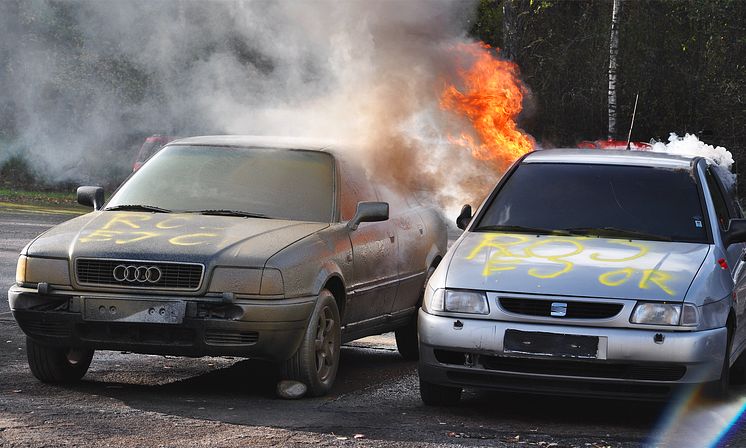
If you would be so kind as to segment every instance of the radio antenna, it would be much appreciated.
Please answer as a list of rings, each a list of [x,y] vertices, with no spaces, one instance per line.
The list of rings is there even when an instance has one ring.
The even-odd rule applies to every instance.
[[[632,117],[628,134],[627,144],[626,145],[626,150],[630,150],[631,148],[631,138],[632,130],[634,125],[639,96],[639,91],[636,95],[636,97]]]

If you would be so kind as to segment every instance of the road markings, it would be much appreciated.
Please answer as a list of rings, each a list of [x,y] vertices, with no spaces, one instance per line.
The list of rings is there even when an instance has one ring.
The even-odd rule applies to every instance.
[[[0,210],[11,212],[37,213],[42,214],[82,215],[87,211],[68,208],[55,208],[22,204],[17,204],[5,202],[0,202]]]
[[[35,227],[41,227],[48,228],[53,226],[55,224],[43,223],[32,223],[28,222],[10,221],[0,221],[0,225],[18,226]]]

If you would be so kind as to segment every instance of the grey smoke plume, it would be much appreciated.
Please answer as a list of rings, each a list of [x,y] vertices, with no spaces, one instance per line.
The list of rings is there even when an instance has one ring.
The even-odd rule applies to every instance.
[[[380,1],[155,1],[149,0],[57,2],[41,0],[6,0],[0,3],[0,89],[0,158],[19,151],[52,180],[97,181],[132,164],[132,147],[149,134],[191,135],[220,133],[301,136],[353,143],[376,177],[404,188],[428,191],[451,210],[463,201],[478,201],[499,175],[472,160],[466,152],[447,147],[444,136],[462,125],[439,111],[438,96],[444,79],[453,78],[456,67],[451,49],[455,43],[469,41],[465,33],[475,8],[473,2],[436,0]]]

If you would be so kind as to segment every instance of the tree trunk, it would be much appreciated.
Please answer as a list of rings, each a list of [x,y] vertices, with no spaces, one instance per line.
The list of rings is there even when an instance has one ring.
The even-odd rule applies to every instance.
[[[616,138],[617,130],[617,60],[619,44],[619,23],[622,4],[622,0],[614,0],[613,4],[609,56],[608,85],[608,139]]]
[[[516,52],[518,28],[518,15],[513,0],[503,0],[503,41],[502,56],[506,59],[512,61],[516,61]]]

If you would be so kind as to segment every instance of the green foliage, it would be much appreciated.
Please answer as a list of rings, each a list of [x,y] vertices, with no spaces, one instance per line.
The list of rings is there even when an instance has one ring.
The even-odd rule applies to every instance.
[[[738,159],[746,157],[746,128],[742,124],[746,119],[746,35],[746,2],[735,0],[625,0],[621,13],[618,90],[620,138],[626,138],[636,94],[640,96],[633,138],[638,140],[665,139],[670,132],[697,133],[704,131],[703,141],[728,147]],[[545,145],[574,145],[578,140],[604,138],[607,128],[608,57],[612,3],[604,0],[570,1],[511,0],[480,0],[479,16],[471,30],[473,37],[504,47],[502,6],[508,1],[515,10],[519,31],[515,34],[514,53],[524,80],[531,90],[521,125]]]
[[[471,35],[492,46],[498,48],[502,47],[503,37],[503,27],[502,23],[503,17],[503,12],[502,1],[498,0],[480,0],[478,6],[477,14],[474,22],[470,30]]]
[[[0,166],[0,187],[30,187],[36,185],[37,181],[25,158],[19,155],[15,155],[5,160]]]

